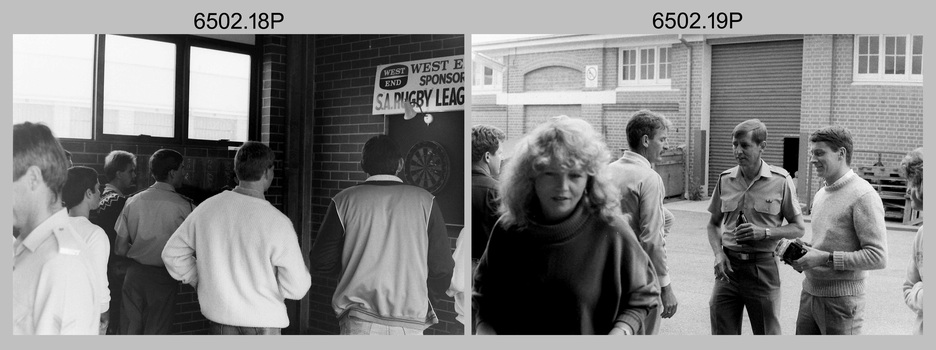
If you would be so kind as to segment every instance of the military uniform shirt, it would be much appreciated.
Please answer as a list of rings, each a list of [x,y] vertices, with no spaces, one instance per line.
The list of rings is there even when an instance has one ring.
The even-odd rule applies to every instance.
[[[171,184],[161,182],[157,182],[145,190],[129,198],[116,223],[115,228],[118,237],[129,237],[130,247],[125,256],[133,259],[142,264],[152,266],[164,266],[161,254],[168,240],[185,219],[192,211],[194,206],[189,199],[177,193]]]
[[[728,249],[741,252],[772,252],[780,238],[775,237],[758,241],[750,241],[739,244],[732,235],[739,215],[742,209],[748,222],[760,227],[773,228],[782,226],[784,219],[792,219],[801,214],[801,209],[796,194],[795,184],[785,169],[771,166],[761,159],[760,173],[752,182],[748,183],[737,166],[723,172],[720,176],[710,200],[708,211],[713,214],[720,212],[724,215],[723,222],[722,245]]]
[[[92,261],[89,256],[89,249],[72,227],[66,210],[62,209],[51,216],[38,226],[29,234],[14,241],[12,284],[12,334],[79,334],[94,335],[99,333],[100,312]]]

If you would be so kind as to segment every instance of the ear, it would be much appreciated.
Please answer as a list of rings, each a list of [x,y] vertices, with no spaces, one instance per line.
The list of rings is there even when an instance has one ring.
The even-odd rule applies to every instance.
[[[640,143],[644,149],[649,147],[650,136],[645,134],[641,137],[641,141]]]
[[[490,152],[485,152],[484,159],[484,160],[486,163],[490,163],[493,156]]]
[[[404,162],[402,158],[401,157],[398,161],[398,166],[396,172],[398,174],[403,170]]]
[[[91,189],[86,189],[85,194],[85,199],[92,199],[94,194],[93,193]]]
[[[44,180],[42,176],[41,170],[36,166],[30,166],[26,171],[23,176],[25,181],[27,181],[27,185],[30,190],[35,190],[39,185],[44,183]]]

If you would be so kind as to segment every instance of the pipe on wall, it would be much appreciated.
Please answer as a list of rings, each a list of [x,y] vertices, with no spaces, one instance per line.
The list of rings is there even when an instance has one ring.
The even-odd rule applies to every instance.
[[[689,161],[688,152],[691,133],[690,131],[691,123],[691,85],[692,81],[691,77],[692,71],[692,48],[683,37],[680,33],[678,36],[679,41],[687,48],[687,72],[686,95],[686,111],[685,134],[686,145],[684,151],[684,192],[683,197],[688,200],[691,189],[690,188]]]

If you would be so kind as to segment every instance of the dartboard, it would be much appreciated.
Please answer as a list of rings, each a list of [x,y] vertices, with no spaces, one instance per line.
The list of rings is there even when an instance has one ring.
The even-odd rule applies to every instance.
[[[434,194],[441,190],[447,182],[450,171],[450,164],[448,155],[442,146],[436,142],[432,141],[420,141],[410,148],[406,156],[404,164],[404,176],[407,183],[413,185],[421,187]]]

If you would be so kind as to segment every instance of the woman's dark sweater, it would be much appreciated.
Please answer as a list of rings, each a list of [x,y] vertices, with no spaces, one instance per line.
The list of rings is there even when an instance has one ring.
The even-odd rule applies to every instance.
[[[650,309],[658,304],[659,287],[647,255],[641,248],[634,233],[625,223],[607,224],[594,215],[590,215],[581,206],[564,222],[553,225],[531,224],[524,229],[505,229],[499,222],[492,232],[487,249],[475,273],[473,305],[477,312],[475,323],[485,322],[498,334],[608,334],[617,321],[622,321],[631,327],[632,333],[639,330]]]

